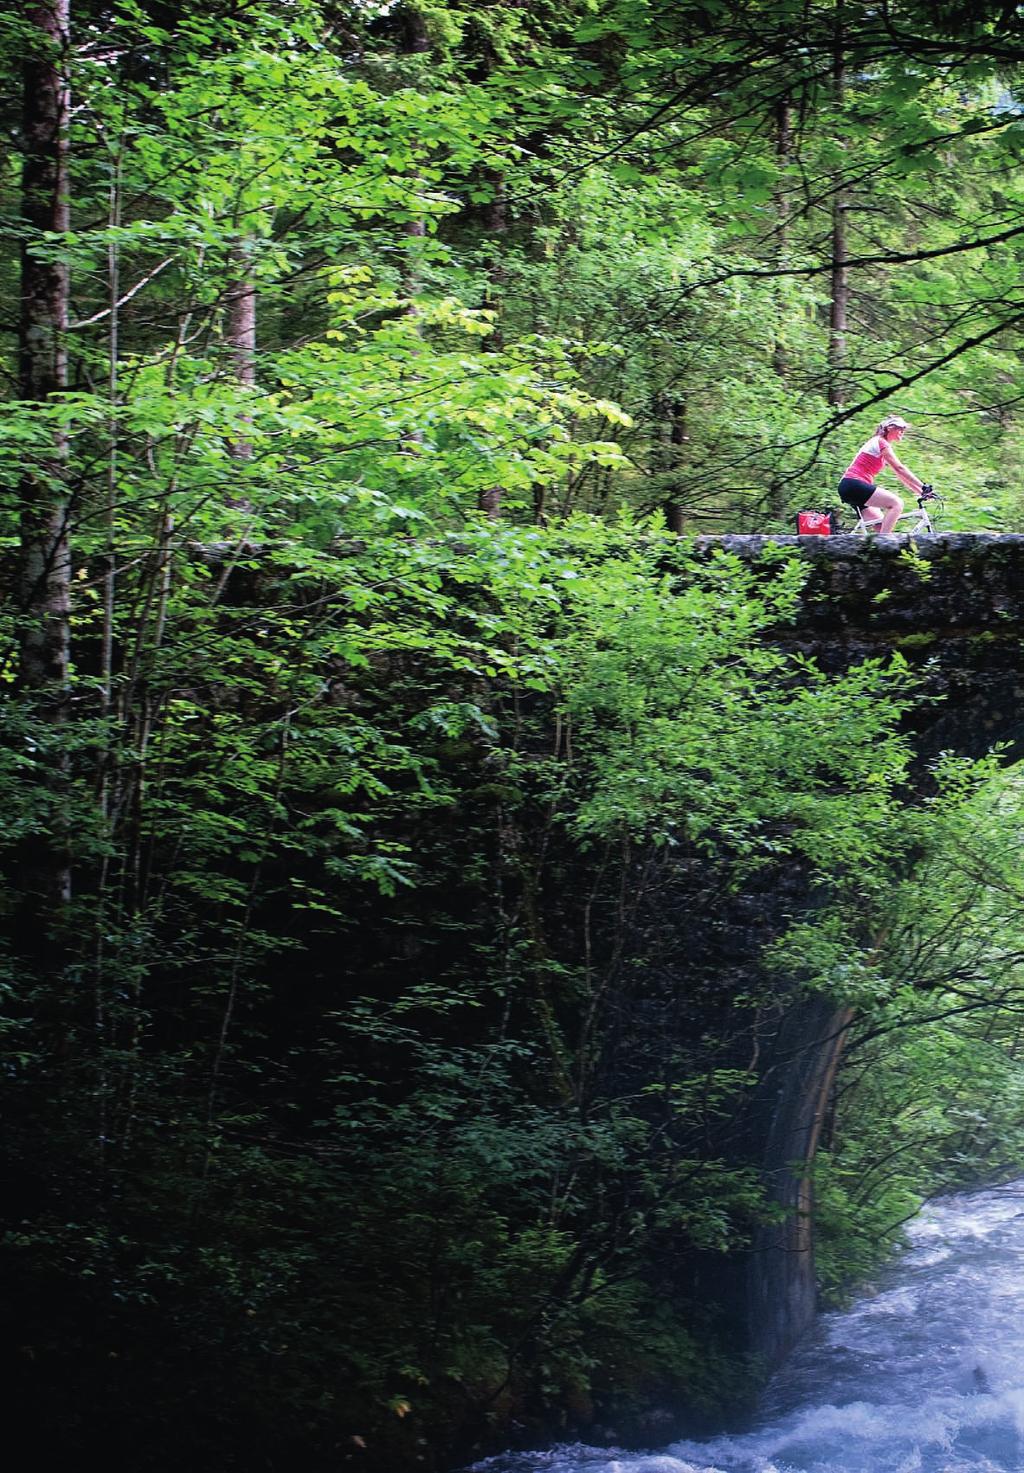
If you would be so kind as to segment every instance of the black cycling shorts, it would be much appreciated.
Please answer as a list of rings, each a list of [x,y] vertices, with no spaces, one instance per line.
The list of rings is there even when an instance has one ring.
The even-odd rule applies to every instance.
[[[838,493],[841,500],[860,512],[878,488],[875,484],[864,481],[856,477],[845,476],[839,482]]]

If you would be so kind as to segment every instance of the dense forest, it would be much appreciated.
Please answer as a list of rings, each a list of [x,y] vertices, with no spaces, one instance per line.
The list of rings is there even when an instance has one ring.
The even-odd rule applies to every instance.
[[[1024,25],[1015,4],[882,0],[33,0],[0,16],[3,121],[0,494],[4,1105],[3,1376],[40,1466],[92,1454],[114,1469],[450,1468],[507,1445],[573,1435],[648,1443],[736,1414],[767,1370],[746,1346],[735,1276],[775,1209],[746,1145],[761,1039],[793,997],[823,996],[847,1011],[849,1036],[813,1169],[820,1293],[834,1303],[876,1270],[923,1199],[950,1187],[1019,1175],[1024,1158],[1024,791],[1005,752],[922,763],[910,735],[919,686],[898,653],[827,674],[770,639],[796,610],[807,567],[781,547],[765,578],[729,551],[696,553],[697,534],[790,531],[796,510],[831,506],[838,475],[885,412],[911,421],[902,458],[944,494],[950,529],[1021,531],[1023,516]]]

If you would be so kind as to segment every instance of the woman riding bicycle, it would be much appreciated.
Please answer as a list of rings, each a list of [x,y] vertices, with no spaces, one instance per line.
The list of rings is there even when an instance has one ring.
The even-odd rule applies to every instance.
[[[894,493],[875,486],[875,478],[886,464],[907,487],[919,495],[926,489],[923,483],[899,461],[892,448],[892,444],[901,440],[908,428],[907,421],[892,414],[881,421],[874,436],[864,443],[839,482],[838,492],[841,500],[859,512],[867,527],[876,527],[880,534],[890,533],[903,511],[903,501]]]

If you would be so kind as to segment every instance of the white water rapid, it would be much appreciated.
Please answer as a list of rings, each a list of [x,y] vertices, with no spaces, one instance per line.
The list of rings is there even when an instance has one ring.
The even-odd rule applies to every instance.
[[[1024,1473],[1024,1180],[995,1189],[945,1198],[930,1205],[910,1227],[911,1246],[887,1277],[880,1292],[864,1295],[849,1311],[827,1314],[769,1386],[761,1416],[751,1431],[702,1441],[677,1443],[658,1453],[640,1453],[573,1445],[540,1453],[508,1454],[476,1464],[477,1473]]]

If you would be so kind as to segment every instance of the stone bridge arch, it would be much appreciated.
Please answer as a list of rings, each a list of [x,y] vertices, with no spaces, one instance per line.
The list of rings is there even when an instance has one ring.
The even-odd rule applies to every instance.
[[[920,675],[923,698],[906,722],[926,772],[928,762],[945,750],[976,758],[1003,743],[1008,762],[1024,757],[1024,535],[935,534],[879,538],[726,536],[695,539],[695,552],[703,558],[720,547],[772,577],[768,547],[790,546],[809,566],[798,618],[771,633],[775,644],[814,658],[822,669],[838,673],[861,661],[900,653]],[[763,1229],[749,1257],[745,1295],[750,1348],[769,1367],[779,1362],[812,1320],[815,1309],[813,1204],[805,1167],[813,1162],[851,1015],[825,997],[798,1000],[781,1016],[755,1091],[752,1138],[772,1199],[786,1211],[784,1221]]]
[[[726,550],[770,580],[778,564],[775,550],[785,546],[806,563],[808,575],[797,618],[769,633],[774,644],[812,658],[826,671],[840,672],[865,659],[900,653],[920,674],[924,697],[907,722],[921,757],[921,772],[943,750],[979,757],[999,742],[1007,745],[1007,761],[1024,757],[1024,535],[934,534],[884,537],[705,536],[683,544],[698,560]],[[815,1309],[813,1203],[804,1165],[813,1161],[851,1017],[820,995],[782,1007],[769,1035],[757,1038],[760,1078],[744,1126],[743,1162],[758,1164],[774,1201],[786,1210],[782,1221],[763,1230],[745,1262],[740,1284],[718,1256],[700,1273],[701,1291],[726,1302],[727,1317],[746,1325],[748,1345],[767,1368],[779,1363],[812,1320]],[[234,570],[225,603],[258,603],[275,596],[273,580],[261,567]],[[730,971],[754,967],[765,932],[754,923],[729,954]],[[226,543],[194,549],[223,578],[234,549]],[[789,874],[782,883],[798,887],[803,877]],[[801,896],[792,892],[784,904],[798,904]]]

